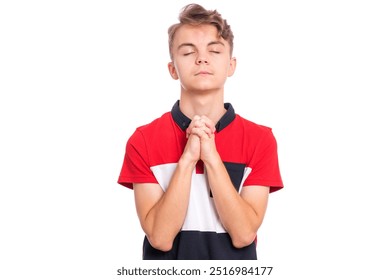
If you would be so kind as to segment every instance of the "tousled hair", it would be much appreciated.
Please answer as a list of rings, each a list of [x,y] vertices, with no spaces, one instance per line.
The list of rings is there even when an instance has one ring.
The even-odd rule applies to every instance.
[[[222,18],[221,14],[218,13],[217,10],[207,10],[201,6],[197,4],[189,4],[184,7],[181,12],[179,16],[179,23],[174,24],[168,28],[169,44],[169,51],[171,59],[173,59],[172,50],[174,37],[177,30],[182,26],[186,24],[194,26],[204,24],[208,24],[212,25],[216,27],[219,35],[230,44],[230,54],[232,57],[233,47],[233,42],[234,36],[232,31],[226,20]]]

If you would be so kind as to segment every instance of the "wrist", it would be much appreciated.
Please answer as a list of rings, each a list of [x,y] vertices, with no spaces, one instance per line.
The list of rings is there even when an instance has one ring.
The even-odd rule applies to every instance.
[[[211,168],[217,166],[221,164],[223,164],[222,160],[217,152],[214,153],[209,155],[208,157],[202,158],[203,163],[204,161],[205,166]]]
[[[195,168],[197,161],[198,160],[191,159],[183,155],[182,155],[178,162],[178,165],[185,169],[189,169],[193,170]]]

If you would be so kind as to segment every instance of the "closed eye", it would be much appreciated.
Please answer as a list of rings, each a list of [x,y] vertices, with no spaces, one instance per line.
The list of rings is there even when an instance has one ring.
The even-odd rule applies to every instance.
[[[187,56],[188,56],[195,53],[196,52],[187,52],[189,53],[185,53],[182,55]]]

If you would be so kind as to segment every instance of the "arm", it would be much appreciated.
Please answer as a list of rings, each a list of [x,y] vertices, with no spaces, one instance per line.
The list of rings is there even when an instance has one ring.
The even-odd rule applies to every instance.
[[[199,137],[201,146],[200,151],[200,157],[204,162],[211,190],[213,194],[215,205],[220,218],[223,225],[229,234],[235,247],[244,247],[252,243],[263,220],[267,206],[269,191],[269,187],[253,186],[248,186],[244,187],[240,196],[231,182],[229,175],[219,155],[215,145],[214,125],[207,117],[202,116],[199,121],[191,123],[188,132]]]
[[[231,182],[230,178],[222,161],[216,156],[215,161],[211,161],[205,162],[210,187],[212,191],[217,211],[223,225],[229,234],[235,247],[239,248],[247,246],[252,243],[263,220],[267,207],[269,188],[260,186],[249,186],[243,187],[241,194],[238,194]]]
[[[137,213],[142,227],[149,241],[154,248],[163,251],[170,251],[174,239],[180,230],[185,220],[189,200],[192,172],[199,157],[199,139],[195,136],[190,136],[184,151],[178,163],[165,194],[158,184],[134,184],[134,191]]]

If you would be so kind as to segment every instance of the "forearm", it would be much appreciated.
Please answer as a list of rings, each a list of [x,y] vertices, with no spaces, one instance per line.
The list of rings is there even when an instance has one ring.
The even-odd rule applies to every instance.
[[[234,187],[223,163],[218,156],[212,161],[205,163],[208,179],[213,196],[215,205],[219,216],[223,225],[229,234],[235,247],[243,247],[252,243],[256,236],[256,234],[262,220],[249,203],[246,202],[240,195]]]
[[[168,187],[166,191],[159,200],[150,210],[145,217],[144,226],[144,230],[152,246],[158,249],[165,251],[170,250],[174,239],[180,230],[184,222],[186,215],[189,200],[191,181],[192,172],[196,164],[183,160],[179,160]]]

